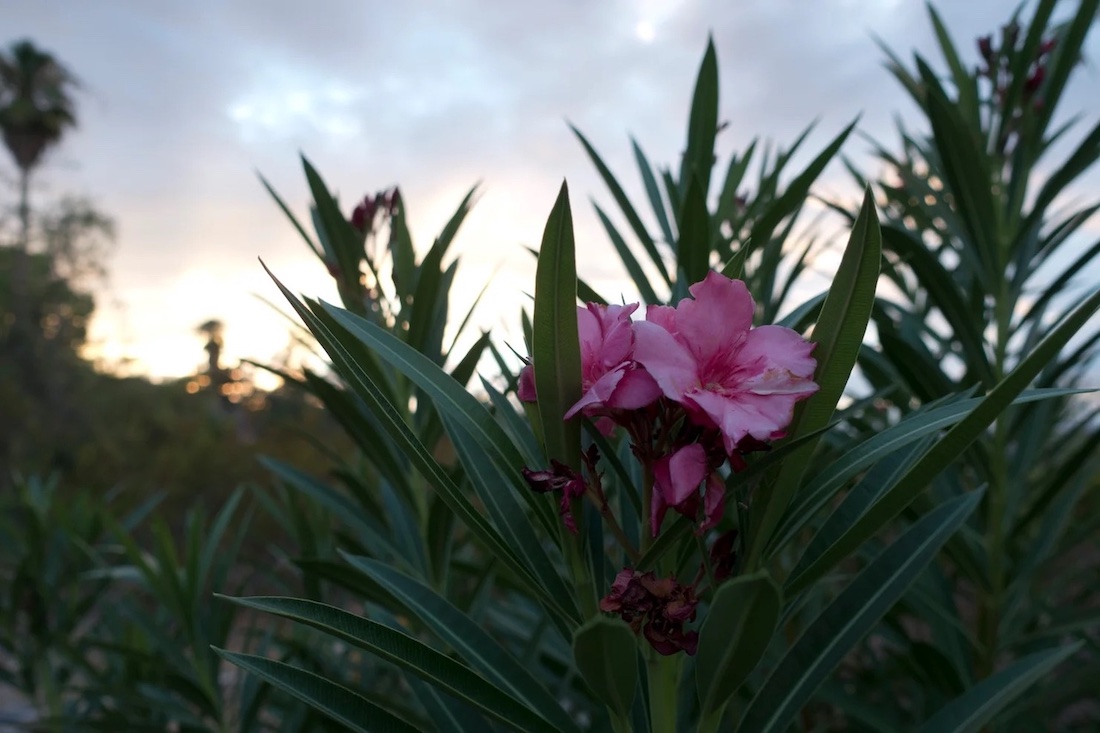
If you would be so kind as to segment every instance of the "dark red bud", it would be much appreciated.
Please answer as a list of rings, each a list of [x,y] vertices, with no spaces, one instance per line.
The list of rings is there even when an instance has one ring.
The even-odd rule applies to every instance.
[[[577,530],[575,522],[571,512],[571,504],[572,500],[583,496],[586,490],[586,486],[581,476],[567,465],[552,459],[551,464],[551,470],[541,471],[534,471],[525,467],[522,470],[523,476],[532,490],[542,493],[560,492],[559,512],[564,524],[569,531],[576,534]]]
[[[983,59],[988,62],[992,60],[993,55],[992,40],[992,35],[987,35],[978,38],[977,42],[979,51]]]
[[[365,234],[372,228],[378,205],[377,198],[367,195],[354,209],[349,220],[352,226],[360,232]]]
[[[1045,67],[1039,64],[1029,76],[1025,82],[1024,91],[1026,95],[1031,95],[1039,89],[1045,78]]]

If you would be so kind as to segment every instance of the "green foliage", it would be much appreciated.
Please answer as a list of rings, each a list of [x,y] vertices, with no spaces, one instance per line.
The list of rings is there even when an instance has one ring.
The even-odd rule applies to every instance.
[[[988,393],[987,402],[1031,385],[1043,389],[1095,385],[1096,326],[1093,317],[1100,299],[1089,276],[1100,246],[1086,231],[1098,208],[1097,202],[1074,203],[1077,182],[1100,158],[1100,127],[1094,125],[1072,142],[1072,125],[1054,127],[1067,80],[1081,56],[1084,41],[1100,6],[1089,0],[1055,23],[1055,1],[1037,2],[1028,21],[1015,14],[1001,34],[980,43],[978,67],[966,64],[936,12],[931,15],[947,74],[939,74],[919,55],[910,68],[891,53],[889,69],[916,101],[926,121],[923,131],[901,128],[898,152],[877,147],[885,170],[880,183],[886,270],[899,295],[878,305],[875,316],[883,357],[894,369],[891,377],[870,379],[903,413],[971,386]],[[934,688],[905,687],[910,703],[897,710],[910,725],[926,719],[926,730],[1054,730],[1065,712],[1093,684],[1080,672],[1088,657],[1071,645],[1057,651],[1042,651],[1050,645],[1088,639],[1099,620],[1093,613],[1083,625],[1061,626],[1070,609],[1095,607],[1095,541],[1071,530],[1096,512],[1096,408],[1068,390],[1047,400],[977,410],[954,427],[886,496],[907,486],[918,510],[986,484],[985,501],[963,532],[947,546],[943,563],[929,572],[926,588],[911,595],[887,621],[892,643],[874,665],[880,671],[904,667],[913,677],[951,679],[978,685],[935,714],[949,698]],[[950,446],[959,460],[935,482],[932,496],[919,493],[947,459]],[[911,613],[927,624],[920,641],[903,629]],[[886,699],[878,684],[853,691],[863,699]],[[1018,692],[1030,685],[1027,697],[1009,703],[1009,689]],[[959,442],[964,432],[975,443],[964,452]],[[935,659],[925,652],[926,638],[939,651]]]
[[[33,696],[46,726],[210,730],[671,731],[906,730],[1057,730],[1096,682],[1095,643],[1096,418],[1081,401],[1100,338],[1093,329],[1100,293],[1074,282],[1100,249],[1081,238],[1098,205],[1054,208],[1100,154],[1094,127],[1045,178],[1036,167],[1069,128],[1047,129],[1100,1],[1088,0],[1060,26],[1050,25],[1055,2],[1043,0],[1031,20],[981,51],[987,71],[969,72],[935,12],[930,15],[949,75],[941,77],[919,56],[913,74],[892,56],[891,69],[927,117],[927,133],[902,132],[902,155],[878,148],[890,179],[868,188],[827,293],[806,297],[798,284],[818,244],[798,222],[811,188],[853,129],[846,128],[799,173],[786,170],[806,136],[760,163],[751,195],[739,195],[758,147],[755,141],[716,177],[714,147],[719,132],[718,55],[709,42],[698,72],[680,169],[658,169],[633,145],[654,232],[586,138],[576,132],[627,225],[623,232],[598,204],[596,212],[637,292],[650,304],[676,304],[712,269],[744,278],[757,301],[757,320],[795,327],[816,342],[818,392],[797,409],[785,439],[706,480],[724,482],[725,516],[705,532],[681,516],[650,536],[655,457],[585,417],[562,420],[583,389],[576,298],[597,297],[578,275],[568,189],[564,184],[548,217],[536,273],[533,319],[524,315],[538,405],[517,405],[518,377],[485,333],[459,351],[448,302],[457,264],[446,256],[473,199],[472,189],[423,257],[410,239],[406,203],[396,189],[366,197],[347,218],[315,167],[302,161],[311,199],[309,232],[268,185],[276,202],[337,283],[341,306],[299,296],[274,281],[328,362],[322,371],[281,372],[290,390],[320,404],[345,434],[343,444],[324,436],[325,469],[312,468],[277,444],[262,462],[276,487],[233,495],[213,517],[193,508],[177,523],[127,516],[91,497],[70,505],[48,484],[24,481],[0,518],[0,582],[13,590],[0,606],[0,649],[18,661],[0,680]],[[256,561],[245,552],[257,505],[286,537]],[[671,602],[655,625],[652,598],[673,598],[699,645],[659,646],[676,632]],[[468,386],[486,355],[505,373]],[[648,415],[648,429],[670,430],[661,416]]]
[[[573,634],[573,652],[579,672],[599,700],[608,706],[614,715],[626,717],[632,707],[636,692],[638,675],[637,648],[633,634],[628,625],[620,619],[615,619],[602,616],[594,616]]]
[[[1016,360],[990,363],[991,379],[976,398],[940,373],[947,390],[926,395],[927,407],[913,409],[896,387],[836,409],[854,368],[862,363],[870,381],[904,368],[911,351],[895,352],[883,315],[911,316],[884,299],[875,300],[882,251],[893,257],[892,243],[880,233],[872,198],[866,198],[830,292],[790,309],[791,322],[812,330],[819,349],[821,392],[799,414],[787,443],[725,479],[729,516],[717,529],[739,531],[737,580],[700,586],[703,648],[692,664],[627,645],[629,627],[607,621],[594,607],[616,567],[652,568],[676,578],[711,572],[707,538],[692,542],[687,521],[675,522],[655,543],[631,541],[646,532],[647,476],[639,475],[627,442],[592,435],[583,463],[599,461],[597,491],[568,507],[577,520],[576,538],[560,530],[550,501],[526,489],[518,470],[558,458],[562,470],[579,470],[590,440],[561,418],[578,394],[579,358],[573,318],[576,294],[592,292],[576,276],[567,190],[564,186],[547,224],[536,280],[534,319],[529,325],[538,403],[529,426],[506,395],[484,380],[484,397],[475,397],[437,354],[411,339],[400,325],[418,297],[367,309],[344,295],[345,309],[284,293],[329,357],[341,386],[316,393],[349,427],[382,479],[362,472],[345,497],[283,467],[278,472],[359,533],[341,538],[356,554],[301,559],[304,586],[326,598],[359,600],[371,621],[292,599],[240,600],[327,630],[403,670],[419,704],[403,718],[417,725],[476,727],[469,709],[446,704],[456,695],[512,728],[531,715],[536,728],[608,730],[786,730],[794,723],[847,715],[863,721],[919,715],[856,709],[829,679],[858,661],[862,641],[876,633],[901,637],[899,615],[913,608],[930,624],[950,615],[927,585],[942,572],[936,562],[941,552],[966,573],[975,567],[975,509],[994,502],[995,481],[952,485],[961,474],[954,464],[1020,411],[1049,410],[1075,393],[1043,377],[1071,336],[1089,322],[1097,296],[1081,298],[1075,309]],[[753,149],[732,163],[715,212],[707,207],[717,117],[717,58],[710,45],[700,70],[679,179],[664,170],[658,178],[636,145],[635,153],[663,241],[648,234],[640,215],[589,143],[578,133],[641,248],[637,254],[600,208],[596,210],[639,293],[674,304],[687,294],[687,285],[720,262],[727,273],[745,275],[766,319],[781,312],[809,251],[787,246],[809,188],[850,132],[845,131],[781,192],[778,181],[792,150],[763,166],[755,202],[731,205]],[[316,173],[309,168],[322,256],[356,272],[341,294],[364,282],[378,293],[408,293],[420,274],[396,213],[388,250],[395,282],[384,287],[357,269],[370,256],[342,251],[356,244]],[[954,698],[930,695],[920,703],[954,721],[988,721],[1039,678],[1037,671],[1073,653],[1047,642],[1045,655],[995,677],[959,673]],[[314,678],[295,680],[287,667],[257,672],[336,718],[370,728],[375,703],[339,674],[326,694]],[[327,554],[334,548],[309,522],[298,522],[303,544]],[[520,708],[505,722],[491,696],[481,679]],[[888,259],[885,275],[904,284],[912,275],[901,261]],[[879,325],[880,346],[862,344],[870,320]],[[881,413],[884,395],[902,409]],[[632,658],[641,654],[637,687]]]

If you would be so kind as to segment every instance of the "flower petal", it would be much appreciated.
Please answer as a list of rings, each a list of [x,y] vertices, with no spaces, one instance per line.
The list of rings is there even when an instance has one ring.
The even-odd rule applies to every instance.
[[[698,361],[704,363],[716,360],[724,360],[745,338],[750,329],[755,308],[754,302],[744,282],[726,277],[711,270],[704,280],[691,286],[689,290],[695,300],[683,299],[676,308],[676,329]]]
[[[532,366],[528,364],[520,371],[517,393],[518,398],[524,402],[536,402],[537,398],[534,375]]]
[[[646,317],[646,321],[660,326],[673,335],[677,332],[676,323],[676,309],[669,306],[661,305],[651,305],[647,306]]]
[[[766,441],[780,437],[792,418],[794,405],[798,398],[795,394],[756,395],[752,393],[743,393],[730,396],[699,390],[685,396],[689,406],[695,406],[711,419],[722,433],[724,446],[728,454],[735,450],[737,443],[747,435]]]
[[[563,417],[567,420],[586,408],[597,408],[605,406],[614,392],[616,387],[624,375],[626,367],[625,362],[617,368],[604,374],[587,389],[582,396],[567,412]]]
[[[726,490],[725,483],[719,474],[711,473],[707,479],[704,500],[704,521],[698,528],[696,533],[701,534],[716,526],[723,516],[725,504],[724,499]]]
[[[660,387],[664,395],[674,400],[680,400],[685,391],[698,384],[698,372],[696,362],[690,351],[659,324],[648,322],[634,323],[635,339],[634,359],[643,366]]]
[[[795,331],[781,326],[762,326],[751,331],[735,358],[740,364],[756,364],[755,374],[742,382],[741,389],[759,395],[774,395],[778,394],[807,396],[817,391],[818,386],[811,380],[817,365],[811,354],[815,344],[804,339]]]
[[[694,520],[698,510],[698,487],[707,474],[707,461],[706,452],[702,445],[696,443],[685,446],[670,455],[659,457],[653,464],[654,485],[651,502],[651,533],[654,538],[658,535],[667,509],[671,507],[681,514]]]
[[[619,382],[607,403],[607,407],[615,409],[634,410],[649,406],[661,396],[662,392],[659,386],[652,376],[645,370],[636,366],[626,368]]]

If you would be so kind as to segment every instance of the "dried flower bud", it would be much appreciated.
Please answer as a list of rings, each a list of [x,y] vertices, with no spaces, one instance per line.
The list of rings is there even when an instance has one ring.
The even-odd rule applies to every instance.
[[[636,633],[641,632],[658,653],[668,656],[682,650],[691,655],[696,653],[698,642],[698,632],[684,630],[684,624],[695,619],[698,601],[691,586],[683,586],[673,578],[656,578],[653,572],[640,573],[629,567],[623,569],[616,577],[608,595],[600,601],[601,611],[617,614],[633,628]]]
[[[552,458],[550,471],[536,471],[523,467],[522,473],[529,486],[535,491],[542,493],[558,492],[562,494],[560,504],[560,514],[567,529],[572,533],[577,534],[577,528],[570,509],[572,500],[584,495],[586,487],[582,477],[575,471],[568,466]]]

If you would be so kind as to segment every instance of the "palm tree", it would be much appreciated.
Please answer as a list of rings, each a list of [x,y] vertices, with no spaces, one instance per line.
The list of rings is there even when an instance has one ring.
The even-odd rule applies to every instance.
[[[33,310],[28,283],[30,272],[30,216],[29,193],[31,172],[41,163],[44,153],[59,142],[65,132],[77,124],[71,92],[77,85],[76,78],[50,54],[39,49],[29,40],[21,40],[11,45],[6,54],[0,49],[0,132],[18,167],[20,188],[19,209],[20,234],[13,253],[12,269],[4,275],[10,279],[11,314],[1,314],[9,323],[7,354],[28,382],[50,373],[42,371],[45,365],[53,366],[54,362],[40,353],[43,345],[37,324],[33,322]],[[48,376],[46,391],[55,407],[62,405],[57,380]]]
[[[12,154],[20,174],[19,216],[21,231],[19,245],[24,251],[28,248],[30,224],[29,187],[30,175],[48,149],[59,142],[66,130],[75,126],[76,120],[71,92],[77,85],[76,78],[50,54],[39,49],[29,39],[13,43],[7,54],[0,52],[0,127],[5,145]]]

